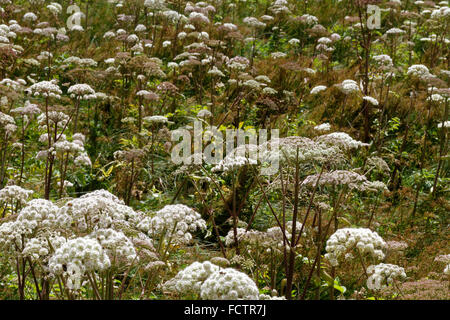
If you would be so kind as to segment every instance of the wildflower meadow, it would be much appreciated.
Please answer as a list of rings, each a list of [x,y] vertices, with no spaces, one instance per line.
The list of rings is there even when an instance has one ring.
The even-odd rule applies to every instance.
[[[450,300],[450,199],[449,194],[450,10],[448,1],[380,0],[208,0],[196,2],[183,0],[0,0],[0,300]]]

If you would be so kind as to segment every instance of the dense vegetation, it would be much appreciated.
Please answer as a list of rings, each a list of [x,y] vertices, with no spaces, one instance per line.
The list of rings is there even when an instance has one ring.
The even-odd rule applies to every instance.
[[[0,299],[449,299],[450,274],[449,221],[449,163],[448,150],[450,57],[449,34],[450,10],[447,2],[396,0],[211,0],[194,3],[186,0],[43,1],[0,0]],[[231,129],[238,129],[231,153],[222,146]],[[186,149],[179,144],[183,137],[190,137]],[[250,134],[259,132],[259,140],[251,140]],[[183,162],[173,159],[183,151]],[[244,133],[244,145],[235,144]],[[263,170],[276,163],[269,175]],[[201,161],[209,155],[216,161]]]

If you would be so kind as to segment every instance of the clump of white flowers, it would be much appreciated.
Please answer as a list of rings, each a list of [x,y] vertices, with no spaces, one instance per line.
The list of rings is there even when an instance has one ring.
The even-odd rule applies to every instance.
[[[272,139],[260,147],[263,148],[267,151],[269,159],[272,156],[278,156],[282,159],[288,160],[297,161],[307,166],[311,165],[314,163],[335,162],[339,162],[344,157],[341,151],[338,147],[331,144],[322,143],[322,141],[316,141],[305,137],[297,136],[288,136],[290,137]]]
[[[263,234],[266,245],[270,246],[273,244],[282,249],[284,243],[287,246],[291,244],[292,240],[293,221],[286,221],[286,222],[282,229],[279,225],[267,229]],[[305,227],[303,227],[303,224],[297,221],[296,226],[296,237],[297,239],[302,228],[302,235],[304,235],[310,231]],[[290,243],[285,243],[286,239]],[[284,232],[283,230],[284,227]]]
[[[355,172],[346,170],[337,170],[329,172],[323,173],[321,175],[317,174],[307,176],[304,180],[302,184],[309,186],[315,186],[317,182],[319,186],[320,185],[335,185],[333,186],[344,185],[350,189],[354,189],[362,191],[369,190],[374,191],[379,189],[382,190],[386,190],[387,188],[383,182],[378,181],[372,182],[368,181],[366,177]]]
[[[94,99],[96,98],[95,91],[87,84],[76,84],[68,88],[68,94],[73,98],[81,99],[86,100]]]
[[[306,14],[305,14],[300,17],[301,21],[305,23],[306,24],[311,25],[315,25],[319,23],[318,18],[312,15]]]
[[[151,124],[156,124],[158,123],[163,124],[168,122],[168,121],[167,117],[161,116],[157,116],[157,115],[155,116],[150,116],[143,118],[144,121]]]
[[[313,95],[317,94],[318,93],[327,89],[327,87],[323,85],[318,85],[320,86],[315,86],[315,87],[311,89],[310,94]]]
[[[407,71],[407,75],[410,76],[420,78],[426,78],[431,76],[431,75],[428,68],[425,66],[420,64],[416,64],[409,67]]]
[[[175,277],[164,283],[163,288],[169,291],[174,291],[182,295],[186,295],[190,294],[199,295],[200,293],[200,289],[203,283],[210,275],[214,273],[220,269],[220,267],[208,261],[201,263],[196,261],[184,269],[178,272],[178,273]]]
[[[157,211],[155,216],[142,219],[137,226],[140,229],[148,233],[149,236],[160,239],[161,242],[166,236],[176,243],[188,243],[192,240],[192,236],[191,232],[194,232],[198,230],[206,230],[206,222],[201,217],[199,213],[185,205],[181,204],[177,204],[175,205],[167,205],[159,211]]]
[[[24,208],[20,211],[16,221],[16,223],[21,224],[29,228],[30,235],[34,231],[38,229],[43,230],[54,230],[61,227],[63,227],[66,225],[61,224],[58,218],[58,207],[51,202],[47,200],[43,199],[35,199],[28,202]]]
[[[40,96],[47,97],[59,98],[61,97],[62,91],[61,90],[57,84],[56,80],[51,80],[53,81],[44,81],[36,83],[31,86],[27,89],[25,91],[27,94],[32,95],[36,97]]]
[[[333,133],[322,135],[316,138],[316,141],[324,143],[328,145],[334,145],[344,150],[355,149],[365,146],[369,146],[369,144],[358,141],[354,139],[349,135],[347,133],[341,132],[333,132]]]
[[[243,22],[250,27],[255,28],[263,28],[267,25],[264,23],[259,21],[257,18],[253,17],[247,17],[243,19]]]
[[[68,202],[59,210],[58,219],[66,223],[75,225],[80,231],[89,231],[101,228],[113,228],[134,227],[140,220],[140,214],[136,212],[131,208],[125,205],[116,197],[105,190],[100,190],[86,194],[78,199],[74,199]]]
[[[124,233],[120,231],[116,231],[112,229],[100,229],[93,232],[90,237],[97,240],[101,245],[108,255],[112,263],[113,264],[119,262],[124,262],[127,264],[133,263],[134,261],[138,259],[134,246],[130,239],[126,237]]]
[[[257,164],[257,160],[255,160],[249,157],[242,156],[231,154],[233,155],[228,155],[222,160],[214,167],[212,169],[213,173],[214,172],[220,171],[227,172],[233,171],[245,166],[250,165],[255,165]]]
[[[285,300],[287,299],[283,296],[272,296],[265,294],[260,294],[259,296],[259,300]]]
[[[4,188],[0,190],[0,202],[7,203],[13,203],[22,205],[26,203],[27,202],[29,197],[33,192],[32,190],[28,190],[16,185],[10,185],[12,186],[7,186]]]
[[[230,229],[225,238],[225,242],[224,240],[226,246],[231,246],[233,243],[234,245],[234,230],[232,229]],[[238,241],[242,240],[243,236],[247,233],[246,229],[242,228],[236,228],[236,237],[238,240]]]
[[[40,236],[35,238],[31,238],[26,244],[22,252],[22,256],[29,257],[33,260],[41,260],[40,262],[47,263],[49,258],[51,257],[52,251],[60,247],[66,242],[66,238],[63,237],[56,234],[52,234],[46,237]]]
[[[207,118],[212,116],[212,114],[209,110],[205,109],[200,110],[197,114],[197,117],[202,118]]]
[[[369,276],[367,280],[367,287],[372,290],[379,290],[384,288],[388,286],[388,285],[392,285],[395,280],[402,280],[406,278],[406,274],[404,268],[397,266],[397,265],[381,263],[377,265],[372,265],[367,268],[367,272]]]
[[[212,274],[201,286],[200,295],[202,299],[207,300],[259,300],[259,291],[254,281],[244,273],[231,268],[227,268],[225,269],[221,269]]]
[[[349,94],[360,91],[360,89],[356,81],[348,79],[349,80],[344,80],[341,84],[341,89],[345,94]]]
[[[381,55],[377,55],[373,57],[374,61],[379,65],[385,67],[389,67],[393,65],[392,59],[389,55],[383,54]]]
[[[363,99],[364,100],[368,101],[370,103],[375,106],[378,106],[379,103],[378,100],[372,97],[368,96],[364,96]]]
[[[329,123],[324,123],[319,125],[318,125],[314,127],[314,130],[322,132],[329,131],[331,130],[331,127]]]
[[[386,245],[385,241],[374,231],[367,228],[343,228],[337,230],[328,240],[326,246],[326,253],[325,258],[334,266],[339,265],[339,258],[344,255],[344,259],[354,259],[352,252],[357,249],[361,254],[367,254],[377,259],[383,259],[384,257],[383,249]]]
[[[76,290],[80,288],[82,280],[86,273],[105,270],[110,267],[111,262],[106,252],[98,241],[89,237],[81,237],[68,241],[55,251],[54,255],[49,259],[49,269],[52,274],[64,276],[67,280],[67,287],[72,290]]]

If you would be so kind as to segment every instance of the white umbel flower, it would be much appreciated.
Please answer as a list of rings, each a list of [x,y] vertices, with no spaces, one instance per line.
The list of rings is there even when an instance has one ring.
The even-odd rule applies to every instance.
[[[200,295],[200,289],[205,280],[212,274],[220,269],[220,267],[208,261],[201,263],[196,261],[184,269],[178,272],[176,276],[163,284],[163,289],[170,291],[174,291],[182,295]]]
[[[4,188],[0,190],[0,202],[7,203],[12,203],[16,204],[17,203],[21,205],[27,203],[29,196],[34,193],[33,192],[32,190],[28,190],[16,185],[10,185],[12,186],[7,186]]]
[[[416,64],[409,67],[407,71],[407,75],[410,76],[414,77],[421,78],[427,77],[431,75],[428,68],[425,66],[420,64]]]
[[[315,86],[315,87],[311,89],[310,94],[313,95],[317,94],[318,93],[327,89],[327,87],[323,85],[318,85],[320,86]]]
[[[341,87],[342,91],[346,94],[350,94],[355,92],[359,92],[360,90],[360,89],[357,83],[353,80],[347,79],[348,80],[344,80],[341,84]]]
[[[347,133],[341,132],[333,132],[333,133],[322,135],[316,138],[316,141],[324,143],[328,145],[333,145],[338,147],[344,150],[355,149],[365,146],[369,146],[369,144],[358,141],[354,139],[349,135]]]
[[[35,96],[52,97],[57,98],[59,99],[62,92],[54,79],[53,81],[44,81],[36,83],[31,86],[27,89],[25,91],[27,94]]]
[[[379,290],[384,288],[392,284],[396,280],[402,280],[406,278],[406,274],[404,268],[397,266],[397,265],[381,263],[377,265],[372,265],[367,268],[367,273],[370,275],[367,280],[367,287],[372,290]]]
[[[352,251],[357,249],[362,254],[367,254],[375,258],[380,259],[384,259],[384,254],[382,250],[386,247],[386,243],[376,232],[366,228],[343,228],[337,230],[328,240],[326,246],[326,253],[325,258],[334,266],[339,265],[339,258],[344,255],[347,260],[353,258]]]
[[[72,99],[73,98],[81,99],[85,100],[94,99],[96,98],[95,93],[95,91],[87,84],[76,84],[70,87],[69,86],[68,92]]]
[[[152,217],[147,217],[143,219],[138,223],[137,227],[143,231],[147,232],[150,237],[159,238],[160,241],[165,241],[170,238],[177,244],[189,243],[192,239],[192,232],[199,230],[206,230],[206,222],[201,217],[199,213],[185,205],[181,204],[177,204],[175,205],[167,205],[156,213],[156,215]]]
[[[201,286],[201,298],[205,300],[259,300],[259,291],[254,281],[244,273],[231,268],[227,268],[225,269],[221,269],[212,274]]]
[[[50,272],[56,275],[63,275],[67,280],[67,285],[70,290],[78,290],[81,286],[84,275],[88,272],[102,271],[110,267],[111,263],[109,258],[105,251],[97,240],[87,237],[83,237],[70,240],[65,243],[59,248],[55,252],[49,261],[49,268]]]
[[[368,96],[364,96],[363,99],[364,100],[368,101],[370,103],[375,106],[378,106],[379,104],[378,100],[372,97]]]
[[[318,125],[314,127],[314,130],[321,132],[331,131],[331,127],[329,123],[324,123],[319,125]]]

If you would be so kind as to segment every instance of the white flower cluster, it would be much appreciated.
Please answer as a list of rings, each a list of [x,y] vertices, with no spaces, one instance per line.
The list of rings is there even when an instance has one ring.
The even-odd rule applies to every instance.
[[[328,131],[332,130],[331,129],[331,127],[329,123],[325,123],[318,125],[314,127],[314,130],[323,132]]]
[[[205,300],[259,300],[259,291],[254,281],[244,273],[231,268],[227,268],[225,269],[221,269],[210,276],[201,286],[200,293],[201,298]]]
[[[287,248],[291,244],[292,238],[293,225],[293,221],[286,221],[285,226],[284,234],[282,230],[278,225],[274,227],[269,228],[264,234],[265,238],[265,242],[267,246],[272,246],[273,243],[282,249],[284,241],[287,239],[290,243],[286,243]],[[297,221],[296,226],[296,237],[298,238],[300,231],[302,228],[303,224]],[[310,231],[307,227],[304,227],[302,233],[302,237]],[[284,235],[286,236],[285,240]]]
[[[176,243],[188,243],[192,240],[192,236],[191,232],[194,232],[198,230],[206,230],[206,222],[201,217],[199,213],[185,205],[181,204],[177,204],[175,205],[167,205],[156,213],[156,215],[152,217],[146,217],[139,222],[137,226],[140,229],[148,233],[149,236],[159,238],[161,240],[167,235],[171,236],[173,241]]]
[[[75,165],[80,166],[84,166],[91,167],[92,165],[92,163],[87,153],[85,152],[83,152],[75,158],[74,163]]]
[[[58,207],[51,202],[43,199],[35,199],[28,202],[26,206],[20,211],[16,220],[6,223],[0,224],[0,248],[5,251],[14,250],[17,248],[23,248],[31,237],[35,236],[38,232],[49,233],[62,227],[57,219],[58,217]]]
[[[24,208],[20,211],[16,221],[16,223],[21,223],[27,225],[33,229],[54,230],[61,226],[58,220],[58,207],[51,202],[47,200],[43,199],[35,199],[28,202]]]
[[[214,67],[207,72],[207,73],[211,75],[221,77],[225,77],[225,74],[221,71],[215,66],[212,66]]]
[[[282,248],[285,239],[290,242],[285,245],[289,245],[292,238],[293,221],[286,221],[285,228],[284,235],[282,229],[278,226],[272,227],[268,229],[264,232],[255,230],[248,230],[248,231],[244,228],[237,228],[237,238],[240,243],[244,242],[245,244],[256,245],[259,247],[270,248]],[[225,238],[225,246],[231,246],[234,242],[234,230],[230,229]],[[302,228],[302,223],[298,222],[296,224],[296,236],[298,237],[299,233]],[[304,235],[308,232],[307,228],[303,228],[302,234]]]
[[[255,28],[263,28],[267,25],[264,23],[259,21],[257,18],[253,17],[247,17],[243,19],[243,22],[250,27]]]
[[[0,81],[0,85],[4,86],[9,87],[16,91],[22,91],[24,85],[26,85],[26,83],[23,79],[19,79],[16,81],[12,80],[8,78],[6,78]]]
[[[162,10],[166,8],[165,0],[145,0],[144,5],[146,7],[152,10]]]
[[[208,261],[201,263],[196,261],[184,269],[178,272],[176,276],[163,284],[163,288],[169,291],[173,291],[177,292],[182,295],[195,294],[199,294],[202,285],[205,280],[215,272],[219,271],[220,267]]]
[[[427,98],[427,101],[430,101],[440,103],[445,103],[446,99],[446,98],[439,94],[435,94],[437,93],[433,94]]]
[[[234,230],[233,228],[229,230],[229,231],[225,237],[225,241],[224,241],[226,246],[232,246],[230,245],[234,244]],[[239,242],[245,237],[247,237],[248,238],[246,229],[242,228],[236,228],[236,235]],[[253,232],[249,230],[248,233]]]
[[[50,128],[54,128],[56,124],[58,129],[60,130],[66,126],[70,119],[70,117],[64,113],[62,112],[55,111],[51,111],[49,112],[48,113],[48,121]],[[37,118],[40,130],[47,130],[47,117],[46,113],[41,113]]]
[[[48,262],[48,260],[51,256],[52,250],[55,250],[62,246],[66,241],[66,238],[63,237],[56,234],[52,234],[47,237],[40,236],[35,238],[31,238],[26,244],[22,252],[23,256],[29,257],[34,260],[39,260],[43,262]]]
[[[23,19],[25,21],[32,22],[37,20],[39,18],[32,12],[28,12],[24,14]]]
[[[406,278],[406,274],[404,268],[397,266],[397,265],[381,263],[377,265],[372,265],[367,268],[367,273],[370,275],[367,280],[367,287],[372,290],[379,290],[384,288],[389,285],[393,284],[394,280],[402,280]]]
[[[81,67],[95,67],[99,64],[96,61],[90,58],[81,58],[74,56],[72,56],[67,58],[62,62],[65,64],[72,64],[77,65]]]
[[[67,140],[62,139],[56,143],[55,142],[53,146],[56,152],[65,152],[69,153],[74,152],[74,153],[85,152],[84,147],[82,143],[80,145],[79,141],[75,140],[74,142],[67,141]]]
[[[368,102],[375,106],[378,106],[379,104],[378,100],[370,96],[365,96],[364,95],[363,100],[369,101]]]
[[[305,14],[300,17],[301,21],[305,23],[306,24],[311,25],[315,25],[319,23],[318,18],[312,15],[306,14]]]
[[[212,114],[209,110],[205,109],[200,110],[197,114],[197,117],[200,118],[208,118],[212,116]]]
[[[426,78],[431,76],[431,75],[428,68],[425,66],[420,64],[417,64],[410,66],[407,71],[407,75],[410,76],[420,78]]]
[[[393,64],[392,60],[390,56],[385,54],[381,54],[383,55],[379,55],[373,56],[373,58],[378,65],[385,67],[389,67],[393,65]]]
[[[94,90],[87,84],[76,84],[68,88],[68,93],[72,99],[73,98],[74,98],[86,100],[96,99],[97,97]]]
[[[66,203],[59,211],[58,218],[65,223],[74,224],[80,231],[89,231],[104,228],[111,228],[134,227],[140,220],[140,214],[136,212],[131,208],[125,205],[113,195],[105,190],[100,190],[83,195],[83,196],[77,199],[74,199]]]
[[[5,130],[8,135],[11,134],[16,131],[17,127],[15,124],[14,118],[4,113],[0,112],[0,123],[1,127],[5,129]]]
[[[49,269],[52,274],[67,276],[67,285],[69,289],[76,290],[80,288],[83,276],[88,272],[101,271],[110,267],[110,261],[107,254],[98,241],[89,237],[81,237],[68,241],[55,251],[54,255],[49,259]]]
[[[40,110],[38,106],[38,105],[30,103],[31,102],[27,100],[24,105],[23,107],[18,107],[14,109],[11,110],[12,113],[16,113],[25,116],[31,116],[42,112]]]
[[[258,161],[247,157],[231,154],[229,155],[228,155],[222,160],[214,167],[212,169],[213,172],[223,171],[224,172],[228,172],[233,171],[245,166],[250,165],[256,165]]]
[[[386,247],[385,241],[375,232],[367,228],[343,228],[337,230],[328,240],[326,246],[326,253],[325,258],[334,266],[340,265],[338,259],[344,254],[346,259],[353,259],[352,250],[357,249],[362,254],[368,254],[373,257],[379,259],[384,259],[384,254],[382,249]]]
[[[369,144],[358,141],[354,139],[349,135],[347,133],[341,132],[333,132],[333,133],[322,135],[316,138],[317,143],[318,142],[322,142],[328,145],[334,145],[344,150],[355,149],[365,146],[369,146]]]
[[[341,84],[341,89],[345,94],[349,94],[360,91],[360,89],[356,81],[347,79],[349,80],[344,80]]]
[[[168,119],[166,117],[162,116],[154,115],[156,116],[150,116],[143,118],[144,121],[151,124],[163,124],[168,122]]]
[[[259,300],[285,300],[287,299],[283,296],[272,296],[265,294],[260,294],[259,296]]]
[[[60,99],[61,97],[62,92],[57,84],[58,83],[54,80],[50,81],[44,81],[36,83],[32,85],[27,89],[25,91],[27,94],[32,95],[38,97],[38,96],[49,97]]]
[[[447,4],[437,9],[433,10],[430,16],[433,19],[437,19],[435,20],[442,19],[448,19],[448,18],[450,15],[450,9]]]
[[[189,15],[189,20],[191,23],[204,24],[209,24],[210,22],[210,21],[207,16],[199,12],[191,12]]]
[[[121,230],[136,230],[136,225],[141,220],[140,215],[127,206],[115,196],[104,190],[98,190],[68,202],[60,209],[50,201],[42,199],[30,200],[13,221],[0,224],[0,250],[4,253],[1,258],[15,258],[19,256],[28,257],[39,262],[44,271],[52,276],[59,275],[65,278],[68,290],[78,290],[81,286],[86,274],[101,271],[114,266],[114,268],[126,266],[139,260],[133,241],[143,243],[150,240],[140,232],[132,242]],[[82,135],[77,135],[76,139],[82,139]],[[77,237],[80,233],[87,236]],[[27,189],[21,193],[28,194]]]
[[[231,69],[238,70],[243,70],[247,68],[250,64],[250,62],[247,58],[240,56],[235,56],[227,61],[227,67]]]
[[[29,197],[33,192],[32,190],[28,190],[16,185],[10,185],[12,186],[7,186],[4,188],[0,190],[0,202],[7,203],[17,203],[22,205],[26,203],[27,202]]]
[[[320,86],[315,86],[315,87],[311,89],[310,94],[313,95],[317,94],[318,93],[327,89],[327,87],[323,85],[318,85]]]
[[[272,139],[266,144],[262,145],[263,151],[267,150],[267,155],[263,153],[263,156],[269,159],[276,156],[280,159],[295,161],[298,160],[303,165],[309,166],[314,163],[333,162],[340,162],[343,158],[342,152],[337,146],[325,144],[320,141],[315,141],[305,137],[297,136],[290,136],[284,138]],[[297,156],[297,149],[298,151],[298,159]]]
[[[392,35],[403,34],[407,32],[399,28],[392,28],[386,31],[387,36],[388,35]]]
[[[287,55],[286,53],[280,52],[272,52],[271,55],[272,58],[275,59],[285,58]]]
[[[330,172],[322,173],[319,180],[319,174],[309,175],[304,179],[303,184],[309,186],[315,186],[318,180],[318,185],[333,185],[337,186],[342,185],[346,185],[348,188],[363,191],[367,190],[371,191],[382,190],[386,190],[387,188],[383,182],[378,181],[372,182],[368,181],[366,177],[355,172],[346,170],[336,170]]]
[[[59,3],[53,2],[51,2],[48,6],[47,4],[47,9],[50,11],[55,15],[57,15],[61,13],[62,11],[62,7]]]
[[[102,247],[106,252],[111,260],[113,265],[116,262],[125,262],[128,264],[133,262],[138,259],[134,246],[130,239],[124,235],[121,231],[116,231],[112,229],[100,229],[93,232],[89,237],[96,239],[100,243]]]

